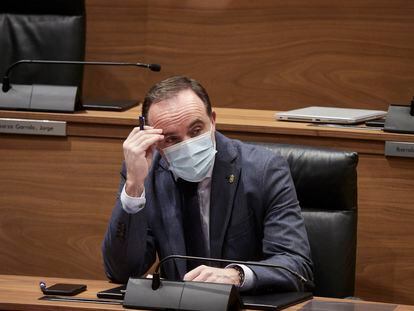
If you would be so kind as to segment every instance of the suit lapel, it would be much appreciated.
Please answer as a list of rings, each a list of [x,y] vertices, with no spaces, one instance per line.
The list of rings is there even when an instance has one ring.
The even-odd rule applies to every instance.
[[[217,155],[215,161],[212,179],[210,209],[210,256],[213,258],[221,258],[222,254],[223,242],[233,207],[233,203],[240,175],[240,168],[237,164],[237,153],[230,140],[229,140],[219,133],[216,133]]]

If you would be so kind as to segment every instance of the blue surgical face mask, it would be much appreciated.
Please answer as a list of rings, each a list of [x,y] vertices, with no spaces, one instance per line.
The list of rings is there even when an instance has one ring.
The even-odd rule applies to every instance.
[[[203,134],[163,149],[164,155],[169,164],[169,168],[178,179],[178,177],[190,182],[200,182],[205,178],[213,165],[216,152],[215,145],[212,138],[213,131],[211,130]]]

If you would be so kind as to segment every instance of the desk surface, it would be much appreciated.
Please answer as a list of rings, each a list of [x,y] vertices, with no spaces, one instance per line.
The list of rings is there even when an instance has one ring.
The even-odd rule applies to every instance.
[[[274,118],[275,111],[231,108],[214,108],[217,114],[217,129],[221,131],[257,133],[261,135],[266,134],[277,134],[330,137],[384,141],[389,140],[402,140],[410,142],[414,142],[414,135],[390,133],[386,133],[381,130],[365,127],[361,129],[353,126],[349,127],[339,127],[323,126],[316,124],[297,122],[276,121]],[[95,111],[91,110],[72,113],[61,113],[0,110],[0,118],[7,118],[41,119],[65,121],[73,123],[87,123],[124,126],[133,126],[138,124],[137,117],[141,111],[141,107],[138,106],[122,112]]]
[[[57,283],[81,283],[87,285],[88,290],[76,296],[86,298],[95,298],[98,291],[114,287],[114,285],[106,281],[98,280],[66,279],[60,278],[19,276],[7,275],[0,275],[0,310],[103,310],[124,310],[122,306],[105,304],[91,303],[63,302],[37,300],[42,296],[39,287],[39,281],[43,281],[50,285]],[[311,300],[289,308],[286,310],[321,311],[336,310],[351,311],[360,309],[371,311],[414,311],[414,306],[399,305],[351,300],[333,299],[317,297]]]

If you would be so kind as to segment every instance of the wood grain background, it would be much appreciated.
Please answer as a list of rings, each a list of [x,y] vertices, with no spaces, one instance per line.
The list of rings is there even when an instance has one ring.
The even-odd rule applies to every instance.
[[[296,0],[240,1],[218,0],[177,0],[163,1],[125,0],[121,1],[103,0],[86,0],[87,10],[87,60],[141,61],[162,64],[162,72],[156,73],[138,68],[87,67],[84,82],[84,98],[127,98],[142,99],[148,88],[155,82],[171,75],[184,74],[198,79],[208,89],[214,106],[279,110],[314,105],[386,109],[390,103],[408,103],[414,92],[414,2],[410,0]]]
[[[0,252],[1,272],[9,274],[70,277],[79,278],[105,278],[101,256],[100,247],[114,203],[122,157],[122,142],[118,139],[97,139],[81,137],[56,138],[9,135],[2,134],[0,148],[0,195],[1,199],[0,236],[1,243]]]
[[[402,301],[408,304],[414,304],[413,290],[414,286],[414,230],[413,222],[414,216],[413,201],[410,197],[414,188],[414,160],[408,158],[380,157],[370,155],[362,155],[358,167],[358,181],[359,207],[357,282],[356,289],[358,295],[372,299],[376,296],[382,296],[375,300],[395,302]],[[392,282],[394,286],[389,286]]]

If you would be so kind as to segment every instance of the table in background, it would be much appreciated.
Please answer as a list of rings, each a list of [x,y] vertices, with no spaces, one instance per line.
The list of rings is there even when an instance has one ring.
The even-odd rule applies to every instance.
[[[101,243],[114,202],[119,179],[119,172],[122,159],[122,142],[137,123],[139,106],[128,111],[117,113],[113,112],[81,111],[73,114],[0,111],[0,118],[42,119],[67,121],[67,137],[61,137],[0,134],[0,246],[0,273],[8,274],[57,276],[95,279],[104,278],[100,248]],[[322,146],[357,151],[360,157],[358,173],[359,211],[356,296],[369,300],[413,304],[414,272],[414,159],[384,156],[384,141],[401,141],[414,142],[414,135],[385,133],[380,130],[324,127],[305,123],[278,122],[273,119],[274,111],[217,108],[217,129],[228,136],[244,140]]]

